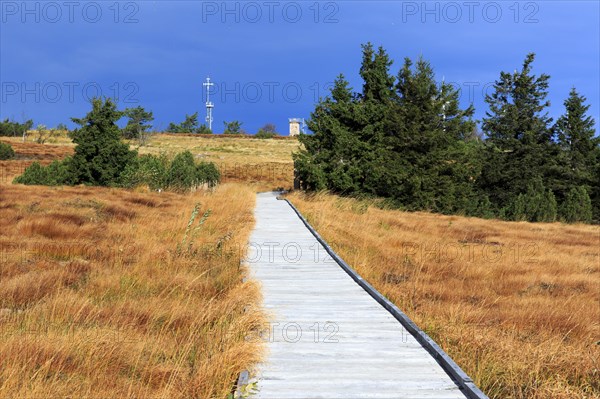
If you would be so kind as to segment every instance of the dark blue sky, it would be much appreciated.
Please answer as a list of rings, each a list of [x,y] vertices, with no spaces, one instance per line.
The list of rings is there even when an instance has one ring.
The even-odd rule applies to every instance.
[[[247,131],[253,133],[265,123],[274,123],[280,132],[287,134],[287,118],[309,116],[319,96],[326,96],[328,84],[340,73],[344,73],[355,89],[359,89],[360,45],[368,41],[384,47],[395,61],[392,71],[395,75],[405,57],[415,58],[422,55],[432,63],[437,76],[462,88],[461,101],[466,106],[473,101],[478,120],[485,114],[484,92],[502,72],[520,68],[527,52],[536,52],[534,72],[551,74],[550,87],[551,115],[557,118],[563,111],[563,103],[572,85],[587,97],[598,126],[600,98],[600,9],[598,1],[459,1],[455,2],[413,1],[129,1],[1,1],[0,56],[0,117],[21,121],[25,118],[52,127],[62,122],[72,126],[69,117],[82,117],[88,110],[87,98],[99,94],[113,97],[118,94],[120,108],[141,105],[154,112],[156,128],[163,129],[172,121],[180,122],[188,114],[198,111],[203,121],[205,113],[202,83],[209,74],[214,82],[214,130],[221,133],[224,121],[239,120]]]

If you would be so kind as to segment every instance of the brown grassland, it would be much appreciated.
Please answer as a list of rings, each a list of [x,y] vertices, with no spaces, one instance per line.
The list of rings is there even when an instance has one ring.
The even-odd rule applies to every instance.
[[[600,230],[599,226],[507,222],[379,209],[374,201],[350,199],[324,194],[308,195],[294,193],[288,197],[335,250],[368,281],[404,311],[458,363],[491,398],[504,399],[512,398],[548,399],[600,398]]]
[[[49,145],[39,146],[28,144],[14,146],[19,160],[2,162],[5,178],[0,185],[0,397],[13,398],[82,397],[97,398],[223,398],[230,393],[240,371],[251,368],[261,357],[260,343],[244,339],[264,321],[259,309],[260,291],[256,283],[242,281],[246,271],[240,265],[253,222],[254,191],[248,186],[232,183],[221,184],[214,192],[199,192],[188,195],[103,188],[79,187],[57,188],[11,185],[13,172],[21,166],[11,167],[11,163],[29,162],[34,158],[49,162],[68,153]],[[191,229],[186,227],[198,202],[200,206]]]
[[[296,140],[266,140],[232,137],[206,137],[155,135],[138,152],[170,155],[189,149],[196,158],[217,163],[225,182],[214,191],[183,194],[87,187],[49,188],[11,185],[11,180],[35,159],[45,164],[73,153],[71,142],[56,137],[53,144],[21,143],[19,138],[0,139],[13,145],[18,159],[0,163],[0,397],[38,398],[49,397],[108,397],[223,398],[229,393],[240,370],[251,368],[262,356],[261,345],[244,339],[266,320],[258,307],[261,290],[252,282],[243,282],[244,269],[239,266],[253,222],[254,192],[292,186],[293,171],[291,153],[299,146]],[[599,226],[517,223],[379,209],[377,200],[356,200],[325,194],[292,193],[289,197],[330,244],[360,274],[397,305],[446,350],[492,399],[600,398],[600,230]],[[194,204],[201,203],[192,231],[182,246]]]

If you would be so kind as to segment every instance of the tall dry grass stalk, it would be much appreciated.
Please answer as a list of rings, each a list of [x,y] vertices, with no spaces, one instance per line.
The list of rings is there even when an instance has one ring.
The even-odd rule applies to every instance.
[[[294,192],[289,198],[339,254],[367,280],[403,310],[423,329],[442,346],[491,398],[504,399],[555,399],[600,398],[600,230],[599,226],[520,223],[378,209],[373,201],[363,201],[322,194],[309,196]]]
[[[239,265],[253,224],[254,192],[242,185],[226,184],[214,191],[184,195],[87,187],[57,188],[0,185],[0,397],[9,398],[223,398],[230,392],[239,372],[260,361],[261,343],[244,339],[264,322],[259,307],[260,291],[254,282],[241,282],[246,271]],[[181,246],[192,212],[198,202],[197,215],[188,231],[185,246]]]

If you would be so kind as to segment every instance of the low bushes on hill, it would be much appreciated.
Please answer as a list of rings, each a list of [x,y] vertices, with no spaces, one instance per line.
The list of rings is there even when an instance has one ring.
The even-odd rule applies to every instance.
[[[153,190],[159,189],[164,187],[164,182],[167,168],[169,163],[165,156],[144,155],[134,160],[134,162],[130,163],[121,176],[121,184],[125,187],[132,188],[137,186],[146,185]]]
[[[12,159],[16,156],[15,155],[13,148],[8,144],[1,142],[0,143],[0,160],[7,160]]]
[[[202,185],[215,186],[219,181],[220,175],[215,165],[211,163],[195,164],[193,155],[188,151],[178,154],[171,162],[163,156],[159,157],[148,155],[138,157],[136,151],[131,151],[127,145],[121,141],[121,132],[116,123],[125,113],[116,109],[116,105],[109,99],[95,99],[92,101],[93,109],[82,119],[72,118],[81,127],[72,132],[73,141],[77,144],[74,155],[62,161],[56,161],[45,167],[37,163],[32,164],[23,174],[15,179],[14,183],[33,185],[69,185],[82,184],[94,186],[110,186],[133,187],[140,185],[147,185],[152,189],[169,189],[179,191],[194,189]]]
[[[153,189],[166,189],[174,191],[185,191],[205,185],[212,187],[216,186],[220,180],[220,172],[214,164],[205,162],[195,163],[193,156],[188,150],[179,154],[170,162],[165,156],[144,155],[140,157],[125,170],[122,176],[122,185],[126,187],[133,187],[141,185],[146,185]]]
[[[35,162],[26,169],[23,174],[14,179],[13,183],[29,185],[44,185],[48,186],[71,185],[74,183],[74,176],[70,168],[71,157],[61,161],[53,161],[49,166],[43,166],[38,163],[40,162]]]
[[[271,139],[279,135],[276,134],[278,133],[270,132],[266,131],[261,129],[255,134],[255,138],[262,139]]]
[[[0,136],[8,136],[13,137],[22,136],[27,130],[31,129],[33,125],[33,121],[29,120],[23,123],[14,122],[8,119],[3,120],[5,121],[0,121]]]

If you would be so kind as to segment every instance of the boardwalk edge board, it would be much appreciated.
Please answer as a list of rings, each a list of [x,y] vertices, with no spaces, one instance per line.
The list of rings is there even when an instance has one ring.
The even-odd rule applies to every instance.
[[[289,205],[304,224],[326,251],[347,274],[372,297],[400,322],[403,326],[430,354],[458,386],[468,399],[489,399],[474,383],[472,379],[440,348],[438,344],[423,331],[403,312],[366,281],[338,255],[309,223],[292,203],[288,199],[277,197],[278,199],[283,200]]]

